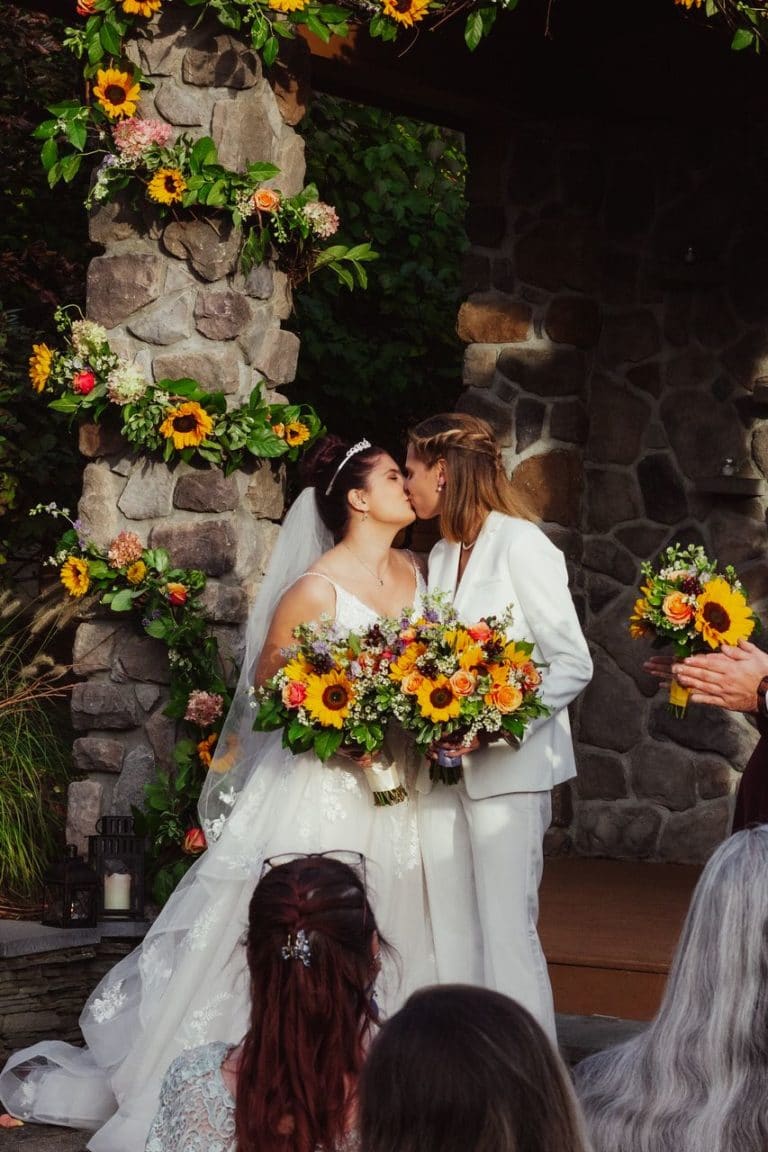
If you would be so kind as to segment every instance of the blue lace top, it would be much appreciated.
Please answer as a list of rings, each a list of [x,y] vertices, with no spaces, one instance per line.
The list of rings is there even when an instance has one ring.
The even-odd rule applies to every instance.
[[[185,1051],[174,1060],[164,1078],[161,1089],[159,1109],[151,1125],[144,1152],[235,1152],[235,1102],[223,1078],[222,1065],[233,1048],[229,1044],[218,1041]],[[351,1133],[336,1152],[360,1152],[357,1134]]]
[[[235,1152],[235,1102],[223,1079],[222,1065],[232,1047],[222,1042],[213,1042],[185,1051],[174,1060],[164,1078],[161,1089],[159,1109],[151,1125],[144,1152]]]

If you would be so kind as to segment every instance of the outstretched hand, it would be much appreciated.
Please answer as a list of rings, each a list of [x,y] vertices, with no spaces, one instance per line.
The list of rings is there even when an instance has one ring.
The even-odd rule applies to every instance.
[[[760,680],[768,674],[768,654],[750,642],[741,640],[738,647],[723,645],[719,652],[694,655],[672,665],[672,672],[679,683],[692,690],[692,700],[697,703],[709,704],[736,711],[748,712],[756,710],[756,692]]]
[[[435,761],[437,757],[440,750],[450,756],[461,757],[477,750],[481,745],[480,737],[476,736],[468,742],[463,736],[458,736],[453,740],[446,738],[430,746],[426,753],[428,760]]]

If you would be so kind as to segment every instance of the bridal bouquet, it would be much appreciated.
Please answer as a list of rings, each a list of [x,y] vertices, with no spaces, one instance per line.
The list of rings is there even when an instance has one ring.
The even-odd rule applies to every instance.
[[[448,737],[468,742],[480,734],[521,738],[531,720],[550,714],[540,697],[541,674],[532,657],[532,642],[508,639],[514,615],[510,605],[501,616],[489,616],[471,625],[461,625],[453,608],[441,595],[426,597],[423,614],[416,622],[401,629],[394,647],[394,658],[389,667],[392,711],[405,729],[413,734],[418,747],[425,753],[433,744]],[[440,751],[430,770],[432,779],[453,785],[461,778],[461,759]]]
[[[385,725],[389,715],[388,704],[391,626],[386,632],[380,625],[373,625],[363,633],[340,631],[330,619],[323,619],[317,624],[301,624],[294,631],[296,642],[282,668],[255,692],[254,705],[257,709],[254,727],[258,731],[282,730],[283,745],[296,754],[311,751],[323,762],[343,747],[355,753],[371,753],[375,762],[363,770],[377,806],[391,805],[407,799],[395,765],[384,765],[381,761]]]
[[[676,659],[682,659],[697,652],[720,648],[723,643],[733,645],[750,636],[756,624],[745,593],[733,567],[728,565],[719,573],[717,561],[710,559],[700,545],[682,546],[676,542],[661,553],[656,568],[648,561],[641,565],[643,581],[629,624],[630,634],[637,638],[652,635],[657,646],[669,643],[674,645]],[[684,714],[691,691],[672,679],[668,700],[679,716]]]

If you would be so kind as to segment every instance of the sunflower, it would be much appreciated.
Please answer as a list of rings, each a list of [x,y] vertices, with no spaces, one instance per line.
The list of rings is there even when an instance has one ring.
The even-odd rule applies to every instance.
[[[647,635],[649,630],[646,620],[649,613],[650,607],[646,598],[642,597],[636,600],[634,605],[633,612],[630,618],[629,627],[629,631],[632,638],[641,638]]]
[[[382,0],[382,7],[384,14],[398,23],[410,27],[415,23],[423,19],[427,12],[431,0]]]
[[[417,694],[417,699],[423,716],[437,723],[447,721],[458,716],[460,711],[460,699],[454,695],[448,678],[441,674],[432,680],[425,678]]]
[[[53,358],[53,351],[45,344],[33,344],[33,354],[29,360],[29,376],[33,387],[39,394],[43,391],[51,373]]]
[[[290,421],[285,428],[285,440],[291,447],[303,444],[309,439],[310,435],[308,427],[303,423],[299,421]]]
[[[111,118],[128,117],[135,115],[140,94],[140,87],[131,74],[111,68],[105,70],[99,69],[97,73],[97,83],[93,90],[94,94],[106,115]]]
[[[213,757],[213,751],[218,739],[218,733],[212,733],[198,743],[196,747],[198,758],[203,766],[209,768]]]
[[[126,579],[130,585],[138,585],[142,583],[146,576],[147,572],[147,564],[142,560],[138,560],[131,564],[126,571]]]
[[[345,719],[354,700],[354,695],[351,683],[343,673],[333,670],[324,675],[308,677],[307,686],[307,694],[303,705],[309,714],[324,727],[342,728]]]
[[[723,577],[716,577],[709,581],[698,599],[695,623],[695,627],[709,646],[714,649],[725,643],[733,646],[741,639],[745,639],[750,636],[754,628],[755,622],[744,595],[741,591],[734,589]]]
[[[299,655],[289,659],[283,667],[282,672],[288,681],[294,681],[302,683],[306,683],[308,677],[312,675],[312,669],[310,665],[303,656]]]
[[[60,580],[71,596],[75,598],[81,598],[86,594],[90,586],[90,576],[87,562],[78,557],[70,556],[64,563],[60,571]]]
[[[179,169],[162,167],[156,171],[148,185],[147,192],[150,198],[159,203],[167,205],[180,202],[187,187],[186,181]]]
[[[195,447],[203,442],[213,429],[213,421],[207,412],[195,401],[189,401],[177,406],[170,411],[161,425],[159,431],[167,439],[172,439],[174,447],[179,450],[189,447]]]
[[[270,9],[275,11],[288,13],[296,11],[300,11],[307,7],[309,0],[268,0]]]
[[[122,4],[122,8],[125,13],[129,15],[139,15],[149,19],[154,12],[158,11],[161,5],[161,0],[123,0]]]

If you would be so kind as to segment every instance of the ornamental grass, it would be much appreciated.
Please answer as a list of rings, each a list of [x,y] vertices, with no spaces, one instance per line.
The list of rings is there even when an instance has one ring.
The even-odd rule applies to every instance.
[[[63,699],[70,691],[69,667],[59,663],[49,654],[55,631],[73,617],[73,608],[61,608],[56,590],[27,606],[8,592],[0,592],[0,846],[0,917],[17,915],[39,898],[42,877],[48,862],[62,851],[67,785],[72,777],[71,742],[67,738],[68,722]]]

